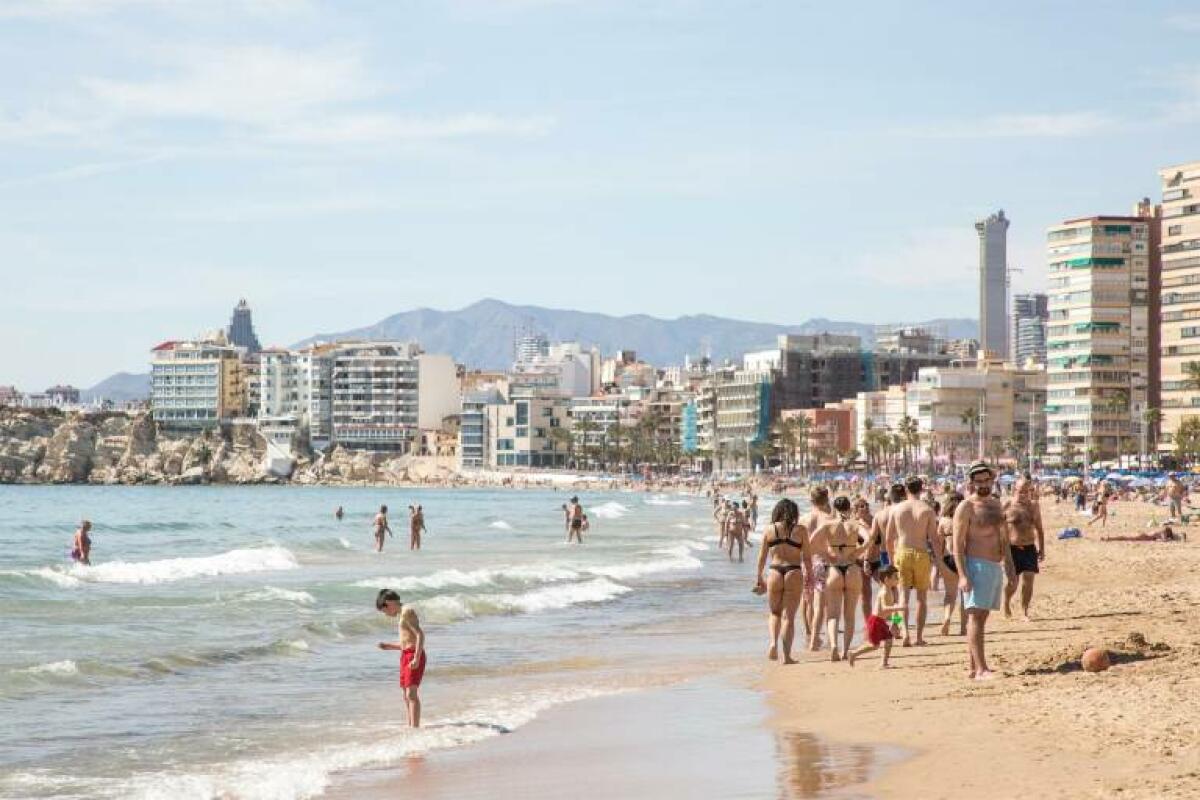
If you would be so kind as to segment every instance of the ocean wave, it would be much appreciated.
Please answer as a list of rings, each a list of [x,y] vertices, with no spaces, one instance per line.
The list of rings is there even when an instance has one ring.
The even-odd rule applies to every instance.
[[[690,530],[694,527],[688,523],[676,523],[674,526],[675,528],[685,530]]]
[[[629,508],[615,501],[611,501],[592,508],[591,513],[595,516],[604,519],[618,519],[624,516],[629,512]]]
[[[581,576],[578,571],[553,565],[529,565],[467,571],[453,569],[443,570],[426,575],[397,577],[382,577],[357,581],[353,585],[360,588],[389,588],[402,592],[411,592],[455,587],[468,588],[499,585],[507,583],[525,584],[546,583],[575,579]]]
[[[70,576],[89,582],[127,584],[154,584],[171,582],[193,578],[296,569],[299,565],[294,555],[283,546],[271,546],[251,549],[236,549],[213,556],[173,558],[143,562],[131,562],[113,561],[91,566],[76,565],[70,569]]]
[[[446,623],[483,615],[533,613],[563,609],[574,605],[605,602],[633,590],[604,578],[598,578],[590,581],[546,587],[521,594],[501,593],[478,595],[441,595],[417,601],[413,604],[432,622]]]
[[[551,708],[576,701],[619,693],[622,689],[598,686],[578,687],[515,694],[475,704],[454,717],[426,720],[423,728],[378,732],[368,739],[331,744],[270,757],[244,759],[191,772],[161,771],[143,773],[117,781],[93,778],[88,787],[96,794],[154,800],[177,800],[181,798],[237,797],[246,800],[272,800],[313,798],[325,792],[334,773],[391,766],[411,756],[478,743],[524,726]],[[27,785],[38,777],[35,773],[16,773],[4,781],[12,786]]]
[[[497,520],[490,523],[489,526],[494,529],[505,530],[513,530],[512,526],[507,522],[503,520]]]
[[[50,567],[44,567],[30,570],[0,570],[0,575],[24,583],[36,583],[47,582],[63,588],[74,588],[81,585],[81,581],[63,571]]]
[[[648,505],[661,506],[688,506],[693,505],[691,501],[680,497],[660,494],[644,498],[644,503]]]
[[[268,586],[261,590],[255,591],[244,596],[245,600],[257,602],[282,601],[305,605],[312,605],[316,600],[309,592],[285,589]]]
[[[74,660],[62,660],[62,661],[40,664],[17,670],[15,672],[31,675],[48,675],[59,676],[76,675],[80,672],[78,666]]]
[[[654,552],[665,557],[642,561],[632,561],[628,563],[589,567],[587,572],[616,580],[625,580],[642,577],[657,573],[698,569],[703,566],[703,562],[691,555],[691,549],[686,545],[662,548]]]

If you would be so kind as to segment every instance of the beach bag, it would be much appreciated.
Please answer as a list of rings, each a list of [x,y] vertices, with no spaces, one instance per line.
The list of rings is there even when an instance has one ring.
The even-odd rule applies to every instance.
[[[1077,528],[1065,528],[1057,535],[1059,540],[1082,538],[1082,531]]]

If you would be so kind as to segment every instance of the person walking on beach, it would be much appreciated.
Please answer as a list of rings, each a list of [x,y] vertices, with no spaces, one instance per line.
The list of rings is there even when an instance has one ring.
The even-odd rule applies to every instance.
[[[1169,500],[1170,515],[1172,519],[1179,520],[1182,518],[1183,508],[1183,502],[1187,492],[1185,487],[1175,474],[1169,474],[1167,481],[1167,485],[1166,494]]]
[[[768,628],[770,639],[768,658],[774,660],[778,659],[779,645],[783,646],[783,664],[796,664],[792,656],[796,613],[804,593],[804,576],[811,568],[807,532],[799,522],[799,509],[793,501],[785,498],[777,502],[772,512],[770,524],[765,528],[756,567],[755,593],[767,595],[769,611]],[[769,569],[764,578],[764,567]]]
[[[1040,508],[1033,498],[1033,483],[1023,478],[1017,483],[1014,497],[1005,504],[1005,517],[1009,544],[1016,581],[1009,582],[1006,587],[1003,607],[1006,618],[1011,617],[1011,601],[1019,586],[1021,595],[1022,619],[1030,622],[1029,609],[1034,589],[1034,578],[1040,572],[1039,565],[1045,558],[1045,540]]]
[[[740,507],[735,502],[730,508],[725,517],[725,535],[729,560],[733,561],[733,550],[736,543],[738,550],[738,559],[739,563],[743,562],[746,531],[746,519]]]
[[[570,500],[565,510],[566,514],[567,528],[567,542],[570,543],[574,540],[579,544],[583,543],[582,535],[584,516],[583,508],[577,496],[573,496]]]
[[[1108,515],[1108,508],[1109,496],[1108,489],[1106,484],[1101,484],[1097,487],[1093,510],[1093,515],[1087,524],[1090,526],[1099,520],[1101,527],[1105,527]]]
[[[927,616],[927,594],[930,586],[931,564],[930,553],[932,552],[938,564],[942,563],[942,541],[937,535],[936,519],[933,509],[920,498],[925,483],[922,478],[913,476],[904,483],[908,498],[897,505],[889,515],[886,538],[888,551],[892,556],[893,565],[899,570],[905,633],[902,645],[908,648],[912,643],[909,637],[910,626],[909,609],[910,591],[915,590],[917,603],[916,646],[926,645],[923,634]]]
[[[881,548],[873,538],[874,518],[870,510],[870,505],[866,497],[860,496],[854,500],[854,520],[860,536],[865,544],[861,566],[861,579],[862,587],[860,595],[864,620],[870,615],[872,599],[872,577],[879,566],[879,553]]]
[[[92,523],[86,519],[81,521],[80,527],[75,531],[71,554],[73,561],[89,566],[91,565],[90,556],[92,544],[90,536],[90,531],[92,527]]]
[[[948,635],[953,614],[960,598],[957,567],[953,554],[953,521],[957,508],[965,500],[961,493],[954,491],[947,495],[942,512],[937,521],[939,534],[943,541],[943,556],[942,561],[948,573],[944,576],[943,619],[940,632],[944,636]],[[960,624],[959,636],[966,636],[966,617],[964,612],[959,608]]]
[[[803,609],[806,629],[809,633],[809,650],[816,651],[821,650],[821,629],[824,624],[826,609],[826,586],[828,581],[829,567],[826,542],[829,524],[837,521],[830,504],[829,489],[823,486],[816,486],[809,492],[812,509],[802,526],[809,532],[812,567],[805,572],[805,595]]]
[[[994,472],[985,462],[977,461],[969,467],[967,473],[972,492],[957,508],[954,519],[954,551],[964,612],[967,616],[967,641],[969,660],[969,677],[976,680],[987,680],[995,677],[987,665],[985,651],[985,628],[990,612],[1000,608],[1007,563],[1010,563],[1004,511],[999,501],[993,496]]]
[[[376,609],[391,618],[399,617],[399,642],[379,642],[378,647],[382,650],[400,651],[400,685],[404,692],[409,726],[420,727],[421,703],[419,696],[419,687],[422,681],[426,665],[425,635],[414,610],[403,606],[397,593],[389,589],[382,589],[376,597]]]
[[[867,642],[847,655],[847,661],[851,667],[859,657],[875,650],[882,644],[884,651],[881,668],[886,669],[892,667],[889,663],[893,640],[900,631],[893,618],[900,613],[902,607],[899,602],[899,572],[893,565],[881,569],[878,575],[881,585],[881,590],[875,600],[872,613],[867,617],[865,636]]]
[[[752,532],[757,530],[758,510],[758,496],[752,492],[749,497],[748,506],[751,530]]]
[[[410,550],[417,550],[421,549],[421,537],[423,532],[427,532],[422,505],[413,506],[409,505],[410,517]]]
[[[861,587],[861,570],[859,559],[865,550],[857,533],[857,526],[851,518],[851,501],[843,495],[836,498],[833,505],[834,516],[823,521],[820,528],[814,532],[813,540],[824,546],[824,555],[830,566],[825,589],[826,621],[830,652],[830,660],[835,662],[848,656],[855,625],[855,619]],[[838,638],[839,620],[842,628],[842,643],[839,651]],[[814,554],[820,552],[814,545]]]
[[[381,505],[380,510],[374,518],[374,534],[377,552],[382,552],[385,536],[394,536],[390,528],[387,517],[388,509],[386,505]]]
[[[725,549],[726,545],[726,517],[728,516],[730,504],[728,500],[720,500],[715,507],[713,516],[717,529],[719,539],[718,544],[719,549]]]

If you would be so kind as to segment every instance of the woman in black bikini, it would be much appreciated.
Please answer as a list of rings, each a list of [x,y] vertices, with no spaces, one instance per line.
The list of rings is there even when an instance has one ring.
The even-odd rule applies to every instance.
[[[796,663],[790,655],[794,638],[796,613],[804,593],[803,575],[811,570],[807,531],[799,522],[799,509],[793,501],[786,498],[778,501],[773,510],[770,525],[765,529],[757,564],[755,593],[767,595],[769,607],[768,627],[770,636],[769,659],[774,660],[778,657],[777,644],[782,640],[784,665]],[[764,572],[769,556],[771,562],[764,579]]]
[[[956,510],[964,498],[962,494],[953,491],[947,498],[941,514],[937,521],[938,531],[944,542],[943,553],[943,565],[934,565],[935,569],[950,571],[944,577],[943,620],[940,633],[944,636],[949,635],[950,622],[959,596],[957,581],[957,570],[953,555],[952,541],[953,537],[953,518]],[[960,611],[960,636],[966,636],[966,615]]]
[[[824,534],[825,556],[830,565],[826,585],[826,622],[830,651],[830,660],[836,662],[848,655],[855,628],[855,616],[861,591],[861,570],[859,560],[868,548],[858,535],[858,525],[851,518],[851,501],[844,495],[836,498],[832,506],[836,516],[826,522]],[[839,656],[838,635],[839,617],[842,624],[842,642]]]

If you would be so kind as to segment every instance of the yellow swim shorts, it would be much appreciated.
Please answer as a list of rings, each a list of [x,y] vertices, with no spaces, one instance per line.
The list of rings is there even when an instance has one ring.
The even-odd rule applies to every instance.
[[[926,591],[930,588],[931,560],[928,553],[922,550],[899,547],[895,555],[894,563],[899,573],[901,585],[922,591]]]

